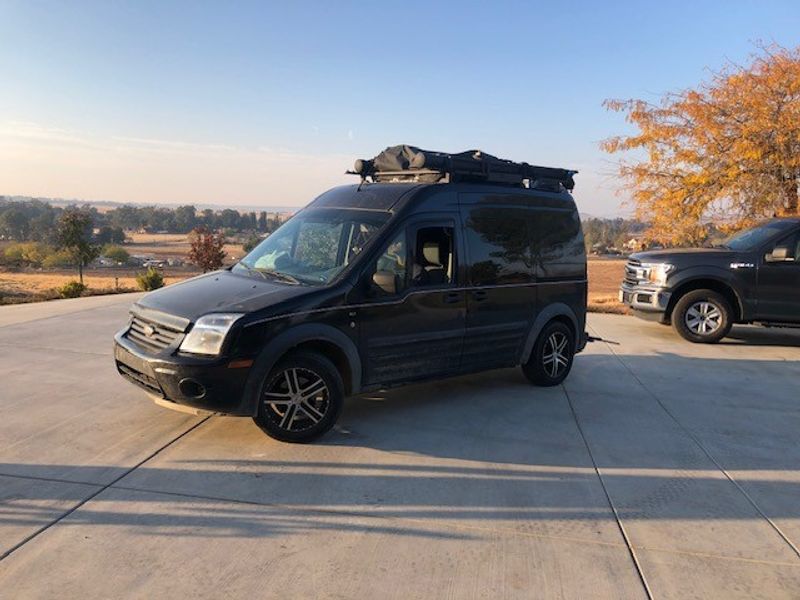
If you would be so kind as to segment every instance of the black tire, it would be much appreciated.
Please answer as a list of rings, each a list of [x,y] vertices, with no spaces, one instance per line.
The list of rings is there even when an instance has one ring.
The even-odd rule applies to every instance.
[[[316,439],[331,429],[336,422],[343,406],[344,388],[341,375],[331,361],[319,354],[308,352],[294,352],[282,359],[264,379],[259,390],[258,409],[254,422],[269,436],[280,441],[301,443]]]
[[[546,387],[555,386],[561,384],[570,372],[575,354],[575,338],[572,328],[559,321],[551,321],[542,331],[537,339],[528,361],[522,365],[523,372],[529,381],[535,385]]]
[[[729,334],[732,325],[732,309],[727,299],[719,293],[709,289],[700,289],[688,292],[679,299],[672,312],[671,319],[674,328],[681,337],[693,343],[716,343]]]

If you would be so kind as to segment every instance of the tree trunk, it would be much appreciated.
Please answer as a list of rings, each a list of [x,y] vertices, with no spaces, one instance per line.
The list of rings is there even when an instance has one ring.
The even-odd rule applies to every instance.
[[[798,203],[798,181],[796,177],[785,181],[784,186],[784,194],[786,198],[786,205],[785,212],[787,216],[794,216],[800,214]]]
[[[78,265],[79,269],[79,280],[82,285],[83,283],[83,264],[82,260],[80,260]]]

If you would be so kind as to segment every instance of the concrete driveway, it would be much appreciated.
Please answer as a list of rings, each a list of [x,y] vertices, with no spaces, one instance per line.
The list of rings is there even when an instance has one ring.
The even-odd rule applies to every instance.
[[[607,341],[589,345],[564,387],[540,390],[527,385],[517,370],[491,372],[349,400],[339,428],[316,445],[286,445],[265,437],[249,419],[191,417],[159,408],[114,372],[110,340],[136,296],[115,296],[0,309],[0,598],[218,597],[333,598],[778,598],[800,598],[800,334],[739,327],[726,343],[713,347],[689,345],[664,327],[621,316],[591,315],[591,332]]]

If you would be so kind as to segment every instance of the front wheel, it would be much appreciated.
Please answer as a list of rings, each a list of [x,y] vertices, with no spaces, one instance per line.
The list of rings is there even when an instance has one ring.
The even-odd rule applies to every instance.
[[[679,335],[690,342],[699,343],[717,343],[729,333],[732,326],[732,312],[729,302],[720,294],[712,290],[701,289],[690,291],[678,300],[673,311],[671,320],[675,329]]]
[[[571,328],[562,322],[553,321],[542,330],[535,344],[528,362],[522,365],[523,372],[530,382],[536,385],[546,387],[558,385],[564,381],[571,369],[575,353],[575,337]]]
[[[336,367],[325,357],[316,353],[296,352],[281,360],[266,377],[260,389],[258,412],[254,419],[257,425],[271,437],[286,442],[307,442],[321,436],[333,427],[341,411],[344,396],[342,379]]]

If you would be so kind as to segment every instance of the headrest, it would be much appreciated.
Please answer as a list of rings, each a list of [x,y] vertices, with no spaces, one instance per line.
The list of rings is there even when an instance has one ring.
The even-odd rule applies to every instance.
[[[440,252],[439,243],[435,241],[430,241],[423,244],[423,256],[427,262],[441,267]]]

